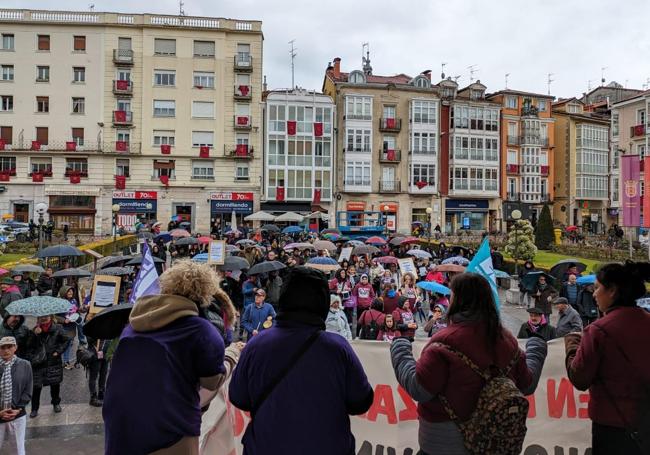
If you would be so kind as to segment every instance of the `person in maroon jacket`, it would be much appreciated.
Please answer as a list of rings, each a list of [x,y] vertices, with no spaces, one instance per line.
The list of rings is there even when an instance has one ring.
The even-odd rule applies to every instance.
[[[592,423],[592,455],[609,454],[624,454],[628,455],[647,454],[649,440],[643,450],[631,435],[632,430],[637,429],[645,422],[646,426],[644,436],[648,437],[647,419],[650,388],[650,366],[647,349],[650,344],[650,314],[636,305],[636,300],[646,295],[645,282],[650,280],[650,264],[628,262],[624,264],[613,263],[602,266],[596,277],[594,297],[598,307],[604,316],[586,327],[582,333],[570,333],[565,336],[567,374],[572,384],[579,390],[589,390],[590,396],[588,410]]]
[[[493,365],[505,370],[515,356],[519,357],[508,375],[525,395],[533,393],[537,385],[547,351],[546,341],[538,337],[530,338],[527,342],[526,354],[520,351],[517,340],[501,324],[489,283],[482,276],[472,273],[464,273],[456,276],[451,283],[451,301],[448,313],[449,326],[433,335],[417,362],[413,357],[411,344],[404,338],[395,339],[391,346],[391,358],[398,382],[418,404],[419,432],[418,436],[421,453],[431,455],[439,453],[450,454],[466,454],[462,435],[441,404],[439,395],[444,395],[461,422],[467,420],[476,407],[484,381],[455,354],[443,347],[431,343],[442,343],[466,355],[484,371]]]
[[[352,291],[352,295],[356,297],[357,301],[357,314],[361,314],[365,310],[369,309],[375,297],[375,293],[373,287],[369,282],[367,274],[363,274],[359,283],[355,285]]]
[[[401,332],[402,336],[406,337],[412,341],[414,340],[416,330],[418,326],[415,320],[415,318],[410,306],[410,300],[404,296],[400,296],[398,302],[398,306],[392,313],[396,328]]]

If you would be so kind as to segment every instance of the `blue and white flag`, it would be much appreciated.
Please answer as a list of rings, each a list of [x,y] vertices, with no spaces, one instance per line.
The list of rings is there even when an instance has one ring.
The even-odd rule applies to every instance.
[[[141,267],[137,275],[134,283],[129,301],[129,303],[134,303],[140,297],[149,295],[160,294],[160,284],[158,275],[151,252],[147,243],[145,242],[142,247],[142,252],[143,258],[141,263]]]
[[[500,311],[500,306],[495,272],[493,266],[488,238],[485,237],[474,257],[466,269],[466,272],[476,273],[484,277],[490,284],[494,298],[497,311]]]

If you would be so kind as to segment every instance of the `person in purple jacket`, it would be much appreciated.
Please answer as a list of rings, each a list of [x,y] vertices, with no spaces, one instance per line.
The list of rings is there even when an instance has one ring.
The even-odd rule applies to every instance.
[[[355,451],[355,439],[350,428],[349,415],[358,415],[367,412],[373,402],[374,394],[359,360],[348,342],[337,334],[325,332],[325,324],[330,302],[328,283],[323,274],[316,270],[300,266],[292,269],[282,287],[276,326],[260,333],[248,343],[233,374],[229,388],[229,397],[232,404],[240,409],[251,413],[251,420],[242,439],[245,455],[282,454],[339,455],[354,455]]]

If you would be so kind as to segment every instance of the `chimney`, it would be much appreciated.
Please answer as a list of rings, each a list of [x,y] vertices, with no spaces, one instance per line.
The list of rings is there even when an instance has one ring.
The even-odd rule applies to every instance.
[[[431,83],[431,70],[426,70],[422,72],[422,76],[423,74]]]
[[[340,70],[340,66],[341,58],[337,57],[333,59],[334,65],[334,67],[333,74],[335,78],[339,78],[341,73]]]

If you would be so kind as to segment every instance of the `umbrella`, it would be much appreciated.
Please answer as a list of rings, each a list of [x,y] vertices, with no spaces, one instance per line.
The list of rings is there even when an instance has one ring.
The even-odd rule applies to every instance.
[[[361,244],[363,245],[355,246],[352,252],[352,254],[357,255],[371,255],[379,252],[380,250],[378,248],[371,245],[365,245]]]
[[[100,268],[105,268],[118,265],[122,265],[124,264],[119,264],[130,260],[134,258],[131,256],[110,256],[106,258],[105,259]]]
[[[125,265],[129,266],[132,265],[141,265],[143,258],[142,256],[138,256],[128,261]],[[164,263],[164,261],[158,257],[152,256],[154,263]]]
[[[579,227],[571,225],[573,226],[569,226],[565,229],[568,233],[569,232],[577,231]]]
[[[442,261],[442,264],[455,264],[465,266],[467,266],[470,262],[467,258],[460,256],[455,256],[446,259]]]
[[[234,271],[239,270],[246,269],[250,268],[250,264],[245,258],[234,256],[230,256],[225,258],[224,264],[219,266],[220,269],[226,271]]]
[[[293,212],[287,212],[275,218],[276,223],[277,222],[299,222],[303,221],[303,216]]]
[[[579,273],[581,273],[585,271],[587,267],[586,264],[582,263],[577,259],[570,258],[562,260],[557,263],[551,268],[549,273],[553,276],[557,278],[562,278],[571,265],[575,265]]]
[[[154,241],[157,242],[161,241],[164,243],[170,242],[172,239],[172,235],[171,237],[170,233],[165,231],[160,233],[154,237]]]
[[[355,247],[359,246],[363,246],[364,244],[362,241],[358,240],[354,239],[356,240],[349,240],[347,243],[348,246],[352,246]]]
[[[540,276],[545,276],[549,284],[556,280],[554,277],[544,272],[540,271],[534,271],[532,272],[528,272],[522,279],[522,283],[523,287],[529,291],[532,291],[537,283]]]
[[[48,296],[36,296],[18,300],[17,300],[9,304],[5,309],[8,314],[13,315],[33,316],[35,317],[46,316],[55,314],[66,313],[71,309],[71,303],[64,299]]]
[[[124,328],[128,323],[131,310],[134,304],[120,304],[105,309],[96,315],[86,323],[84,324],[83,329],[84,334],[94,339],[99,339],[108,340],[116,338],[120,336]]]
[[[145,240],[153,239],[154,237],[154,236],[151,232],[143,231],[142,232],[138,232],[136,236],[139,239],[147,239]]]
[[[346,242],[350,241],[350,238],[346,236],[342,236],[342,235],[340,236],[334,240],[333,238],[332,241],[337,242]]]
[[[133,271],[133,267],[110,267],[104,268],[99,270],[96,274],[97,275],[121,276],[131,274]]]
[[[450,263],[446,264],[440,265],[436,267],[436,271],[443,272],[453,272],[460,273],[465,271],[465,267],[457,264]]]
[[[325,228],[327,229],[323,229],[320,233],[321,235],[326,234],[334,234],[341,235],[341,231],[339,229],[333,228]]]
[[[577,278],[577,284],[581,285],[585,285],[594,284],[596,279],[596,275],[595,274],[591,274],[591,275],[582,276]]]
[[[203,263],[207,263],[208,259],[208,253],[200,253],[191,258],[192,261],[194,262]]]
[[[375,260],[379,263],[384,264],[397,264],[399,263],[397,258],[393,256],[384,256],[376,258],[372,259]]]
[[[280,262],[276,261],[265,261],[255,265],[248,270],[248,275],[255,275],[283,269],[287,267]]]
[[[191,222],[185,221],[179,224],[180,227],[183,228],[191,226]]]
[[[302,228],[298,226],[289,226],[285,228],[282,231],[283,234],[292,234],[299,233],[303,231],[303,228]]]
[[[374,236],[369,238],[365,241],[366,244],[379,245],[384,245],[387,243],[386,240],[378,236]]]
[[[159,221],[156,222],[152,225],[153,227],[160,226],[163,224]]]
[[[436,282],[430,281],[417,282],[417,286],[424,290],[432,292],[443,295],[450,295],[451,293],[450,289],[443,285]]]
[[[15,267],[12,271],[12,273],[42,273],[45,271],[43,267],[33,264],[22,264],[24,265],[19,265]],[[0,269],[0,275],[7,273],[6,269]]]
[[[243,240],[239,240],[235,243],[238,245],[255,245],[256,243],[256,242],[250,239],[241,239]]]
[[[336,251],[337,249],[336,245],[330,241],[326,240],[316,240],[313,245],[316,250],[321,250]]]
[[[307,267],[316,269],[325,272],[329,272],[337,270],[341,267],[340,266],[337,261],[331,258],[325,257],[317,257],[309,260],[305,265]]]
[[[54,257],[77,256],[83,256],[84,252],[74,247],[66,245],[57,245],[45,248],[41,250],[36,253],[35,257],[39,258]]]
[[[324,233],[326,234],[321,234],[321,237],[324,239],[328,240],[333,241],[333,242],[338,240],[340,236],[339,234],[331,233]]]
[[[261,226],[261,230],[264,231],[276,233],[278,233],[280,232],[280,228],[278,226],[271,224],[268,224]]]
[[[199,240],[197,238],[193,237],[186,237],[176,240],[175,245],[179,246],[190,245],[194,245],[199,244]]]
[[[395,246],[399,246],[405,238],[406,237],[393,237],[389,242],[389,244]]]
[[[430,259],[432,256],[431,254],[423,250],[417,249],[411,249],[406,252],[407,256],[408,255],[414,256],[421,259],[426,258]]]
[[[360,241],[365,243],[368,239],[368,237],[366,236],[356,236],[355,239],[356,240]]]
[[[207,236],[200,236],[202,237],[198,237],[198,240],[199,244],[207,244],[211,242],[212,240],[212,238]]]
[[[259,211],[257,212],[252,214],[245,217],[244,220],[247,221],[274,221],[276,217],[275,216],[264,211]]]
[[[469,249],[465,247],[461,246],[454,246],[451,248],[451,252],[457,255],[461,254],[460,253],[461,250],[465,256],[469,253]]]
[[[69,277],[88,277],[92,276],[92,273],[81,269],[75,268],[69,268],[67,269],[63,269],[56,272],[52,275],[54,278]]]
[[[0,268],[0,275],[3,275],[9,273],[9,270],[2,268]],[[15,270],[14,271],[15,273]]]
[[[175,229],[171,231],[170,230],[169,235],[174,238],[183,237],[190,237],[191,235],[189,232],[184,229]]]
[[[234,245],[227,244],[226,247],[226,252],[229,253],[241,252],[241,249],[238,247]]]
[[[304,242],[300,243],[293,243],[287,244],[284,248],[284,250],[288,250],[299,249],[297,250],[313,249],[315,248],[313,244]]]
[[[511,278],[511,277],[507,272],[499,270],[494,269],[496,279],[497,278]]]
[[[409,237],[403,238],[400,239],[400,241],[399,245],[409,244],[418,243],[420,242],[420,239],[416,237],[410,236]]]

